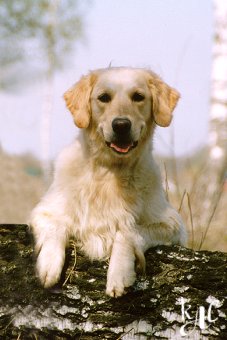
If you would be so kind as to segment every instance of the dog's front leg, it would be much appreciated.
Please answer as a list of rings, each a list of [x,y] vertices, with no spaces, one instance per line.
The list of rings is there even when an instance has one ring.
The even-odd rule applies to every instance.
[[[107,281],[106,294],[112,297],[120,297],[125,293],[125,289],[133,284],[136,278],[135,267],[135,250],[133,245],[131,241],[125,238],[123,234],[119,231],[117,231],[115,239],[113,245],[107,276]]]
[[[30,225],[35,241],[35,249],[37,257],[36,270],[42,285],[46,288],[48,288],[54,285],[59,281],[65,260],[65,250],[70,234],[71,217],[65,212],[64,203],[60,199],[58,200],[52,195],[48,195],[33,211],[30,220]]]

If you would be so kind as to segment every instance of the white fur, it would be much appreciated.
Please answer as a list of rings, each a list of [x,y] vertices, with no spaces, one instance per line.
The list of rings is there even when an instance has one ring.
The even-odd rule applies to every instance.
[[[119,68],[95,71],[91,74],[95,79],[90,86],[89,102],[90,108],[89,126],[81,130],[81,136],[61,153],[56,163],[54,180],[49,190],[31,214],[30,222],[35,238],[38,257],[37,262],[37,271],[42,284],[46,287],[52,286],[59,280],[65,258],[65,249],[70,238],[74,238],[83,251],[92,259],[110,259],[108,272],[106,293],[111,296],[118,297],[125,293],[125,288],[131,286],[135,280],[135,261],[139,261],[139,266],[144,267],[144,252],[150,247],[159,244],[186,244],[186,232],[180,217],[166,200],[162,187],[159,171],[152,157],[152,137],[155,126],[151,102],[152,92],[148,85],[148,77],[160,82],[157,86],[167,86],[155,75],[144,70]],[[112,132],[111,123],[114,117],[123,116],[129,118],[132,123],[132,138],[138,141],[138,146],[125,155],[118,155],[106,145],[105,141],[109,141]],[[97,99],[98,92],[111,89],[113,97],[110,103],[100,103]],[[130,100],[130,93],[136,89],[143,91],[145,98],[144,103],[135,103]],[[67,104],[73,113],[75,122],[79,121],[75,111],[71,106],[70,98]],[[88,88],[79,90],[86,93],[80,94],[83,99],[87,94]],[[84,123],[80,115],[80,125]],[[80,82],[75,87],[76,92],[78,88]]]

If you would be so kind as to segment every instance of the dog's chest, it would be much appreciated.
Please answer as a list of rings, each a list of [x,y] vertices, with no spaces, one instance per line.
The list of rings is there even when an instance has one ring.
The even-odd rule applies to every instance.
[[[77,185],[76,193],[77,197],[76,201],[78,206],[76,212],[80,228],[93,231],[101,229],[118,229],[120,224],[135,224],[135,216],[137,216],[140,209],[141,201],[139,192],[134,180],[130,176],[118,175],[118,176],[114,173],[102,171],[104,172],[94,173],[92,171],[83,175]]]

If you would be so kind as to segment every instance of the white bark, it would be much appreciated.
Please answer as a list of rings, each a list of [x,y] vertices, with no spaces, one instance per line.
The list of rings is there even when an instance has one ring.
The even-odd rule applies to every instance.
[[[211,96],[210,125],[209,145],[210,149],[210,157],[212,164],[219,172],[222,171],[225,161],[226,163],[227,141],[227,1],[219,0],[214,0],[215,30],[213,49],[212,81]]]
[[[194,223],[197,229],[201,230],[202,239],[200,243],[200,247],[202,246],[209,229],[212,225],[219,202],[223,192],[223,188],[225,173],[227,169],[227,1],[223,0],[213,0],[214,8],[214,26],[213,49],[213,57],[211,75],[211,90],[210,119],[208,145],[208,155],[204,166],[202,174],[198,174],[200,179],[197,185],[193,187],[194,193],[192,200],[192,211]],[[224,211],[225,216],[227,222],[227,213]]]
[[[56,28],[57,24],[57,10],[61,0],[51,0],[49,4],[48,13],[49,11],[49,21],[47,27],[46,27],[44,36],[46,48],[45,52],[47,57],[46,81],[44,91],[44,98],[42,114],[41,119],[41,147],[42,163],[44,178],[45,182],[48,183],[50,179],[51,175],[51,124],[53,108],[54,84],[55,55],[55,45],[54,32]]]
[[[41,146],[42,164],[44,179],[46,183],[48,183],[50,178],[51,168],[50,157],[51,159],[50,153],[51,155],[51,125],[53,106],[53,88],[54,84],[52,75],[46,79],[44,87],[44,96],[42,113],[41,120],[41,131],[40,129]]]
[[[209,155],[210,161],[209,168],[210,176],[208,184],[207,200],[205,200],[205,209],[214,210],[216,202],[221,193],[227,162],[227,1],[219,0],[214,0],[214,16],[215,22],[213,50],[212,79],[211,77],[211,96],[210,119],[209,146]]]

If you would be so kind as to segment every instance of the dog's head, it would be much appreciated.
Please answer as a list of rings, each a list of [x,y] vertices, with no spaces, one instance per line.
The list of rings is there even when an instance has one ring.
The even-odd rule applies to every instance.
[[[165,127],[169,125],[172,119],[172,113],[176,105],[179,98],[179,93],[165,83],[155,74],[149,71],[143,69],[123,68],[110,68],[91,72],[88,76],[82,77],[78,83],[65,93],[64,97],[68,108],[73,115],[75,123],[79,128],[83,128],[90,132],[93,143],[98,143],[100,149],[104,149],[112,155],[120,157],[128,157],[133,155],[134,151],[147,140],[153,130],[155,123],[160,126]]]

